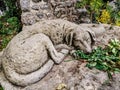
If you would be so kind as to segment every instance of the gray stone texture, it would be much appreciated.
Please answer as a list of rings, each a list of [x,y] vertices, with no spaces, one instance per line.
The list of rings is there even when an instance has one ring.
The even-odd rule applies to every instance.
[[[42,0],[32,0],[33,2],[37,3]]]
[[[39,10],[39,5],[33,5],[31,8],[34,10]]]
[[[77,0],[64,0],[66,1],[60,0],[20,0],[21,4],[22,15],[23,15],[25,14],[23,13],[29,12],[33,13],[31,14],[33,16],[30,16],[30,14],[28,14],[28,16],[25,17],[32,17],[35,16],[39,18],[37,21],[33,20],[35,21],[32,20],[32,22],[34,22],[35,24],[35,22],[40,21],[44,19],[53,19],[60,18],[75,22],[77,22],[77,20],[80,20],[78,18],[80,14],[79,15],[79,10],[78,12],[76,8],[75,10],[75,1]],[[29,25],[33,24],[33,23],[32,24],[30,19],[28,22],[28,18],[25,18],[22,16],[22,23],[25,25]]]
[[[22,13],[21,18],[22,23],[26,25],[31,25],[37,22],[39,19],[37,16],[30,12],[25,12],[27,13]]]
[[[47,58],[49,56],[46,50],[45,45],[49,50],[51,46],[51,45],[49,41],[45,42],[43,42],[49,39],[45,37],[44,36],[44,35],[40,33],[38,35],[39,28],[42,28],[39,30],[43,30],[46,32],[44,25],[44,21],[43,21],[43,25],[41,24],[40,25],[36,23],[36,24],[29,26],[25,26],[23,27],[23,31],[16,36],[12,40],[8,45],[6,49],[3,50],[3,52],[0,52],[0,60],[2,60],[0,63],[2,63],[2,68],[0,68],[0,84],[4,89],[5,90],[119,90],[120,86],[119,81],[120,83],[120,74],[114,74],[113,79],[113,81],[110,81],[109,80],[108,77],[107,72],[101,71],[94,69],[88,69],[86,66],[86,61],[80,59],[79,61],[74,59],[70,56],[68,56],[58,65],[55,64],[53,67],[53,61]],[[109,44],[108,43],[110,39],[115,38],[119,39],[120,41],[120,27],[114,27],[110,29],[111,25],[104,25],[106,32],[105,30],[103,34],[97,38],[96,37],[96,42],[95,46],[100,46],[104,47]],[[19,84],[21,83],[22,85],[26,84],[27,81],[29,83],[24,87],[19,86],[15,85],[14,84]],[[51,27],[47,21],[49,27],[56,31],[60,29],[56,28],[51,28],[55,26],[55,24]],[[52,54],[50,55],[55,55],[54,59],[55,58],[57,54],[51,50],[50,50]],[[18,82],[13,84],[12,84],[10,81],[11,78],[14,78],[13,82]],[[62,54],[58,53],[60,54],[59,58],[61,58],[63,54],[67,52],[67,51],[62,52]],[[53,35],[55,34],[49,34],[54,32],[52,31],[49,33],[45,33],[51,35],[55,36]],[[40,81],[36,82],[34,80],[41,79]],[[36,68],[38,68],[38,66],[43,66],[40,68],[36,70]],[[16,74],[15,72],[19,73],[16,78]],[[33,71],[33,74],[30,74],[31,70]],[[61,24],[57,24],[58,26],[64,23],[59,23]],[[31,82],[35,82],[32,84],[28,84]],[[82,25],[85,26],[87,27],[87,24]],[[41,61],[39,58],[42,56]],[[67,29],[71,30],[71,27]],[[46,46],[50,44],[50,47]],[[99,26],[98,30],[101,29]],[[70,26],[69,24],[66,28]],[[49,72],[47,75],[45,73]],[[105,83],[107,82],[105,81],[109,81],[110,82]],[[28,78],[24,78],[24,76],[26,77]],[[73,24],[70,25],[74,25],[74,22]],[[82,28],[82,26],[81,25],[81,30]],[[41,77],[46,76],[43,78]],[[60,40],[60,38],[57,39]],[[38,78],[37,79],[33,79],[36,78]],[[41,23],[42,23],[42,22],[38,22]],[[66,30],[64,27],[63,28]],[[82,35],[85,36],[87,35]],[[4,71],[3,69],[4,66]],[[40,73],[39,70],[39,69],[40,69]],[[8,76],[11,75],[13,76]],[[20,82],[19,81],[20,78]]]
[[[30,11],[30,0],[20,0],[21,11],[22,10],[24,12]]]
[[[54,65],[52,64],[54,63],[50,61],[47,66],[51,66],[48,70],[48,72],[50,68],[51,70],[44,78],[37,82],[33,84],[29,85],[25,87],[20,87],[10,83],[6,78],[3,71],[1,69],[3,68],[0,68],[0,84],[4,89],[5,90],[119,90],[120,88],[120,74],[114,74],[113,79],[113,81],[111,81],[106,84],[104,83],[109,80],[106,72],[101,71],[94,69],[89,69],[86,67],[85,66],[86,64],[87,63],[82,60],[78,61],[73,59],[71,56],[67,56],[61,64],[52,66]],[[80,16],[81,12],[86,12],[86,10],[84,9],[75,9],[74,5],[76,0],[20,0],[21,9],[22,11],[21,20],[24,26],[29,25],[35,24],[37,22],[41,21],[45,19],[53,19],[60,18],[75,22],[79,22],[79,18],[78,17]],[[104,48],[108,43],[110,39],[115,38],[119,39],[120,41],[120,29],[119,27],[115,27],[111,28],[114,30],[108,30],[112,26],[106,25],[105,24],[105,28],[107,31],[96,39],[95,47],[97,46],[101,46]],[[14,47],[10,49],[8,53],[10,54],[14,53],[10,50],[16,51],[16,49]],[[39,45],[34,43],[28,42],[32,44],[29,45],[36,44],[32,46],[34,48]],[[89,19],[90,18],[85,18],[83,16],[84,21],[87,19],[86,22],[90,22]],[[44,54],[41,50],[41,56],[45,56],[47,54],[45,52]],[[35,64],[38,64],[36,61],[33,65],[32,63],[30,68],[32,68],[32,64],[33,66],[37,66]],[[34,42],[38,40],[38,37],[32,40],[34,41],[31,42]],[[21,41],[18,39],[19,40],[12,44],[14,45]],[[32,52],[39,56],[38,49],[37,52]],[[0,54],[0,58],[1,58],[3,53],[1,51]],[[21,34],[21,37],[25,36],[23,35],[25,34]],[[21,70],[17,69],[15,69],[19,72]],[[8,58],[12,58],[10,57],[6,57],[5,59]],[[43,66],[43,69],[41,70],[45,71]],[[44,75],[44,73],[40,73],[43,75]],[[32,81],[32,77],[28,79],[31,79]],[[19,59],[19,57],[15,58],[18,59]],[[20,73],[24,73],[24,71]],[[26,50],[27,51],[31,49]],[[24,53],[23,56],[25,55],[26,56]],[[47,57],[43,58],[45,59]],[[30,47],[25,47],[28,48]],[[61,85],[61,89],[60,87]]]

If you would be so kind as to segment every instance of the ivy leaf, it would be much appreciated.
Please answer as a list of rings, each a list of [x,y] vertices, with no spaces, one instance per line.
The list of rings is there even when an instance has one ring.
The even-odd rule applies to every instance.
[[[112,51],[113,54],[116,55],[116,48],[113,48]]]
[[[118,68],[114,68],[114,73],[119,73],[120,71],[120,69]]]
[[[88,68],[92,68],[96,66],[97,64],[97,62],[91,62],[86,65]]]

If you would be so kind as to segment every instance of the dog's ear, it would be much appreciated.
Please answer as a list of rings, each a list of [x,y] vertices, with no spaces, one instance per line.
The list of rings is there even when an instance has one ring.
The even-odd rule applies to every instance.
[[[92,42],[91,44],[94,44],[96,40],[96,36],[94,32],[90,30],[87,30],[87,31],[89,34],[91,38]]]
[[[68,46],[69,44],[71,46],[72,45],[73,37],[73,32],[71,32],[67,34],[65,38],[65,40]]]

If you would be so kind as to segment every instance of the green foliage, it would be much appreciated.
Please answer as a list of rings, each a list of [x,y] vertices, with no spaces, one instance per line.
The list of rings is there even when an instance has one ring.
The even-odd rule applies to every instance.
[[[118,25],[116,26],[120,26],[120,0],[117,0],[115,3],[115,7],[110,6],[107,2],[106,6],[104,6],[106,11],[108,11],[110,15],[109,14],[110,18],[110,22],[107,23]]]
[[[5,16],[9,17],[7,18],[11,17],[16,16],[14,17],[19,17],[20,19],[20,15],[19,15],[21,12],[20,8],[17,7],[16,3],[17,5],[16,1],[17,3],[17,0],[3,0],[5,4],[8,9],[6,12],[6,15]]]
[[[114,40],[111,40],[110,44],[108,45],[109,51],[108,49],[109,53],[111,53],[115,56],[120,56],[120,41],[116,39],[112,39]]]
[[[103,5],[103,1],[101,0],[91,0],[90,5],[91,11],[93,11],[97,13],[99,13],[99,11],[102,7]]]
[[[96,18],[98,18],[100,14],[100,9],[101,9],[103,5],[103,1],[101,0],[92,0],[90,3],[90,18],[92,22],[96,22]]]
[[[4,34],[9,35],[10,34],[14,34],[19,30],[20,26],[19,21],[17,17],[10,17],[12,18],[8,18],[6,22],[0,22],[0,34]]]
[[[8,19],[4,21],[0,21],[0,40],[1,38],[0,43],[1,43],[0,46],[0,50],[1,50],[6,47],[6,46],[8,43],[13,37],[15,35],[19,32],[19,30],[21,27],[20,23],[17,17],[12,17],[8,18]]]
[[[89,5],[90,1],[91,0],[83,0],[81,1],[77,3],[76,3],[75,7],[78,8],[88,7],[86,6]]]
[[[20,31],[21,27],[20,16],[20,12],[19,8],[16,7],[16,0],[4,0],[5,5],[9,8],[8,9],[5,13],[3,17],[2,15],[0,18],[0,50],[1,50],[6,47],[6,46],[8,43],[13,37],[15,35]]]
[[[86,66],[90,68],[95,68],[100,70],[107,71],[108,73],[109,78],[111,75],[112,77],[111,73],[120,72],[120,41],[119,41],[116,39],[112,40],[111,41],[107,48],[103,49],[100,47],[96,48],[98,49],[93,50],[93,52],[89,54],[86,54],[79,50],[78,49],[75,53],[76,55],[76,59],[86,59],[88,63],[87,64]]]
[[[89,16],[90,14],[90,18],[93,23],[94,21],[95,23],[96,19],[94,19],[100,15],[100,10],[102,7],[104,3],[103,4],[103,0],[81,0],[80,2],[76,3],[76,7],[78,8],[82,8],[85,7],[88,11]]]
[[[4,90],[1,86],[0,89],[0,90]]]
[[[92,22],[97,23],[101,22],[102,23],[114,24],[120,26],[120,0],[118,0],[115,2],[115,6],[114,10],[113,7],[109,5],[109,0],[106,4],[106,2],[103,1],[105,0],[81,0],[81,1],[76,3],[76,8],[81,8],[85,7],[87,9],[89,17],[91,21]]]
[[[112,17],[114,22],[115,22],[116,25],[120,26],[120,0],[116,0],[118,1],[115,3],[116,8],[115,9],[112,13]]]

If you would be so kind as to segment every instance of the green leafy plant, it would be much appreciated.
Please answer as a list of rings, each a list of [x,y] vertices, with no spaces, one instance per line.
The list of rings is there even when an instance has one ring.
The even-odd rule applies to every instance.
[[[90,68],[94,68],[108,72],[108,76],[111,77],[112,75],[112,73],[119,72],[120,72],[120,41],[119,41],[116,39],[113,40],[111,40],[107,48],[103,49],[100,47],[96,48],[98,49],[93,50],[93,52],[89,54],[86,54],[79,50],[78,49],[75,53],[76,55],[76,59],[81,60],[79,59],[83,59],[87,60],[88,63],[85,65]]]
[[[0,90],[5,90],[1,87],[0,85]]]
[[[91,0],[82,0],[78,2],[77,2],[75,6],[76,8],[80,8],[87,7],[89,5],[90,1]]]
[[[0,34],[7,34],[5,35],[13,34],[19,30],[20,26],[20,25],[19,21],[17,17],[13,17],[9,18],[5,21],[7,22],[1,22],[0,28],[1,26],[0,30]]]
[[[18,15],[22,12],[21,11],[17,4],[17,0],[3,0],[5,4],[6,7],[8,8],[5,13],[6,15],[5,16],[9,18],[9,17],[13,17],[14,16],[20,18],[20,15]]]
[[[120,41],[115,38],[116,39],[111,40],[110,44],[108,44],[109,51],[108,52],[113,54],[115,56],[120,56]]]
[[[104,4],[103,1],[104,0],[81,0],[81,1],[76,3],[76,8],[81,8],[85,7],[87,10],[90,17],[91,22],[96,22],[96,18],[100,15],[100,10]]]
[[[104,23],[113,24],[119,26],[120,26],[120,0],[116,0],[118,1],[114,2],[115,4],[115,8],[114,6],[110,6],[108,1],[105,5],[104,3],[104,8],[100,11],[102,11],[100,15],[99,15],[97,19],[98,19],[98,22]],[[105,10],[107,13],[106,15],[104,12]],[[100,21],[100,19],[101,19],[101,20]]]
[[[6,46],[8,43],[13,37],[15,35],[19,32],[19,30],[21,27],[20,23],[17,17],[11,17],[9,18],[5,21],[0,22],[0,40],[1,38],[0,43],[1,43],[0,46],[0,50],[1,50],[6,47]]]
[[[98,22],[105,23],[110,23],[111,21],[111,16],[109,11],[105,9],[103,11],[102,9],[101,15],[98,17],[96,17]]]
[[[112,13],[112,17],[114,21],[115,24],[119,26],[120,26],[120,0],[117,0],[115,3],[116,8],[114,10]]]
[[[120,0],[116,0],[115,5],[115,7],[112,7],[109,3],[109,1],[105,2],[104,0],[80,0],[80,1],[76,3],[76,8],[81,8],[85,7],[87,10],[87,16],[89,16],[89,20],[90,18],[91,22],[98,23],[100,22],[101,23],[113,24],[119,26],[120,26]],[[82,16],[83,15],[79,16],[82,17]]]
[[[1,50],[6,47],[6,46],[8,43],[13,37],[15,35],[20,31],[22,24],[21,26],[20,17],[20,11],[18,7],[16,5],[16,1],[18,0],[3,0],[5,4],[5,6],[9,9],[6,10],[4,15],[0,17],[0,50]]]
[[[95,21],[96,23],[96,18],[100,15],[100,11],[103,5],[104,4],[102,0],[91,0],[90,5],[90,16],[92,21],[94,22]]]

